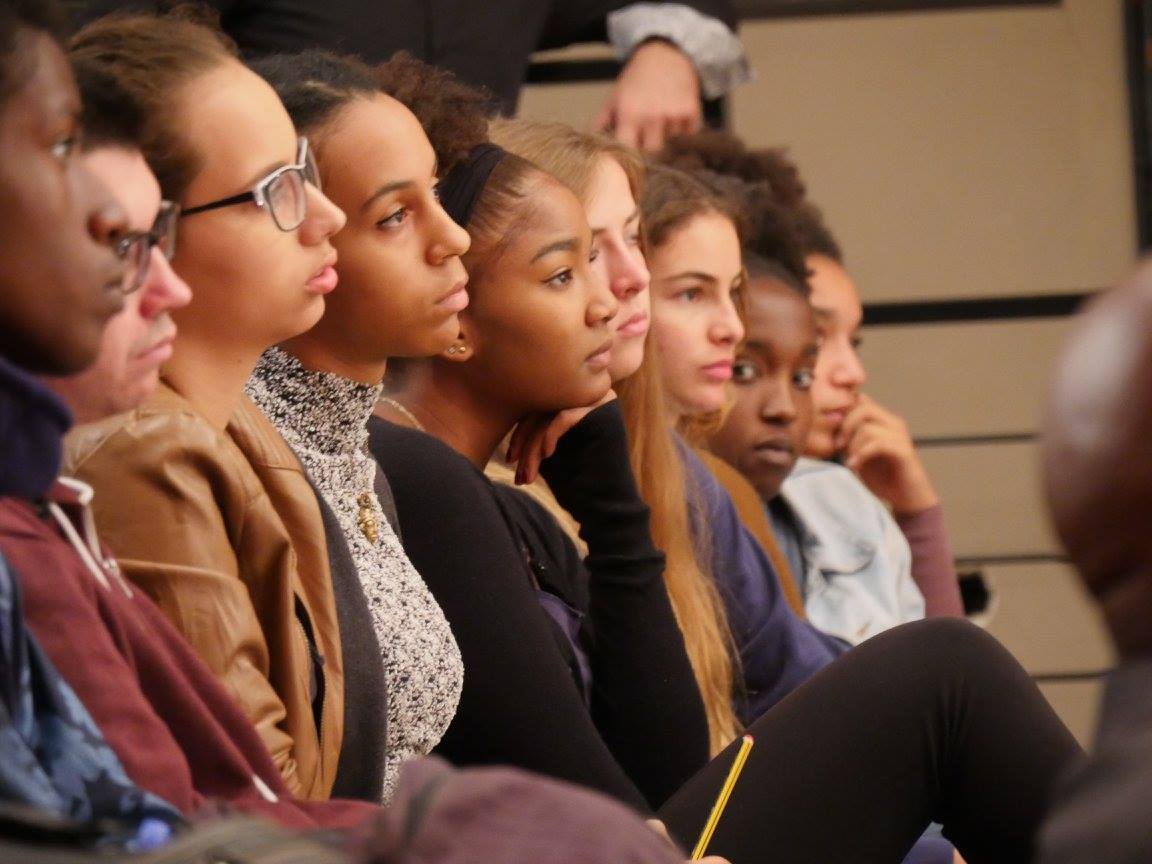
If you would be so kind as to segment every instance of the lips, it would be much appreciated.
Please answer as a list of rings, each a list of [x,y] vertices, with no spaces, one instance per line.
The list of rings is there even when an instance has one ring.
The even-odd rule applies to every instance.
[[[450,291],[437,300],[435,305],[442,310],[449,313],[458,313],[467,307],[470,298],[466,290],[467,280],[465,279],[456,283]]]
[[[822,411],[821,415],[829,426],[839,427],[843,424],[848,412],[847,408],[831,409]]]
[[[607,367],[610,363],[612,342],[608,340],[585,358],[585,362],[594,368],[599,370]]]
[[[775,465],[787,467],[795,460],[795,451],[791,443],[788,439],[781,438],[762,441],[754,445],[754,449],[761,459]]]
[[[332,292],[337,286],[339,279],[335,266],[337,258],[334,252],[324,264],[307,282],[307,286],[310,291],[317,294],[324,295]]]
[[[169,336],[152,344],[143,351],[138,354],[135,359],[139,362],[143,362],[149,364],[160,365],[170,359],[173,353],[174,345],[174,337]]]
[[[640,311],[631,316],[622,323],[616,330],[617,334],[624,337],[637,337],[646,334],[649,328],[649,314],[643,311]]]
[[[707,377],[713,380],[725,382],[731,380],[733,373],[733,368],[734,360],[727,359],[722,361],[718,361],[703,367],[701,371]]]

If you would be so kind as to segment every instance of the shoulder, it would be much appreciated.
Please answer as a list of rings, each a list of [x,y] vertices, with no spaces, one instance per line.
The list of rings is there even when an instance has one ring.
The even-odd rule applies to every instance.
[[[166,494],[177,492],[185,496],[198,486],[210,486],[216,496],[240,496],[248,500],[261,494],[260,484],[244,456],[226,434],[213,426],[189,403],[169,388],[163,387],[136,410],[93,424],[77,427],[65,440],[65,472],[96,487],[105,505],[111,490],[125,487],[131,480],[163,488]]]
[[[787,500],[794,505],[810,502],[828,509],[849,511],[872,510],[886,510],[883,504],[850,469],[836,463],[805,457],[801,457],[783,485],[782,491]]]
[[[77,473],[87,462],[96,461],[107,451],[131,450],[144,458],[182,452],[210,453],[218,449],[223,437],[193,406],[169,388],[163,387],[135,410],[74,428],[65,439],[65,468],[70,473]]]
[[[468,513],[468,509],[480,506],[496,507],[492,485],[476,467],[445,443],[426,433],[373,417],[368,422],[369,450],[383,472],[393,494],[402,523],[406,521],[405,510],[411,513],[413,507],[427,507],[445,513]]]
[[[299,459],[273,423],[249,396],[245,395],[229,421],[227,434],[251,464],[277,469],[285,469],[303,473]]]

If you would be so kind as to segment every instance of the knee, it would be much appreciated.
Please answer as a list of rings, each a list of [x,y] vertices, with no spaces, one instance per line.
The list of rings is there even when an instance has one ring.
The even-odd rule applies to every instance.
[[[1023,673],[1016,661],[997,639],[981,628],[964,619],[950,618],[932,618],[906,624],[879,635],[864,645],[886,641],[885,651],[907,659],[911,669],[918,670],[930,678],[937,678],[944,672],[951,673],[978,672],[983,675],[998,672]]]

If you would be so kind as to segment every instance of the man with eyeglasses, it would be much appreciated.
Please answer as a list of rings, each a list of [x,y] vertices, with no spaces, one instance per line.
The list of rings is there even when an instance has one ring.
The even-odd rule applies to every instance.
[[[170,357],[177,328],[169,313],[190,303],[192,291],[168,264],[175,248],[178,206],[161,200],[158,184],[139,150],[89,137],[82,157],[90,171],[110,188],[116,190],[128,214],[129,232],[118,240],[115,248],[125,267],[123,290],[126,296],[123,310],[108,321],[95,364],[76,376],[46,379],[46,383],[67,401],[78,423],[90,422],[132,409],[150,395],[158,384],[160,366]]]

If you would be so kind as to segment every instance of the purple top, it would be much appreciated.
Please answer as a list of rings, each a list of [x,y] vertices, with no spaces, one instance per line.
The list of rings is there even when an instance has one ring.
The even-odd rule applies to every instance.
[[[945,526],[942,506],[938,504],[925,510],[910,514],[893,514],[909,545],[912,559],[911,575],[924,598],[926,617],[946,616],[963,618],[964,612],[956,574],[951,546]]]
[[[745,688],[745,704],[738,706],[741,721],[751,723],[812,675],[848,649],[847,644],[821,632],[798,618],[791,610],[766,552],[740,521],[736,508],[726,490],[687,445],[678,441],[690,485],[690,502],[693,530],[699,538],[706,531],[711,569],[727,611],[728,619],[739,652]]]

